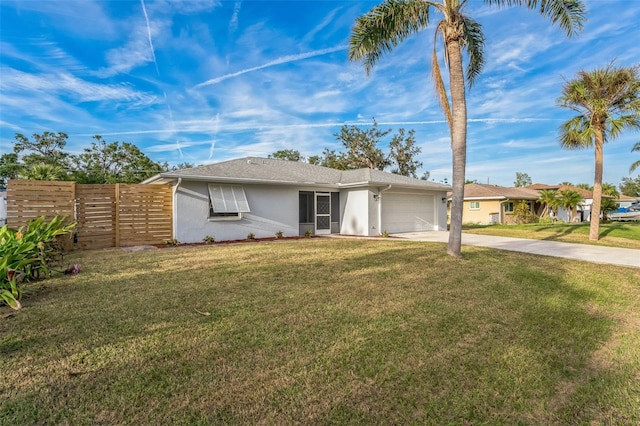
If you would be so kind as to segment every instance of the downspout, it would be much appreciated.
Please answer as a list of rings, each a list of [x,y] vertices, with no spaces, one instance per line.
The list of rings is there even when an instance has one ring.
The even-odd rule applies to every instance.
[[[174,240],[177,240],[177,215],[178,217],[177,210],[177,201],[176,194],[179,187],[182,181],[182,178],[178,178],[177,184],[173,187],[172,195],[173,203],[173,236]]]
[[[378,191],[378,230],[380,235],[381,235],[383,231],[382,226],[382,198],[381,193],[391,189],[392,185],[390,183],[387,187]]]

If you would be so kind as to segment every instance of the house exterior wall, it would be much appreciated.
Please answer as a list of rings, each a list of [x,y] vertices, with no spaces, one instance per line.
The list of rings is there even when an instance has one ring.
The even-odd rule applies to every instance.
[[[437,192],[435,196],[436,213],[437,217],[435,218],[434,222],[437,228],[434,230],[441,231],[447,231],[448,213],[447,192]]]
[[[200,242],[206,236],[214,236],[217,241],[245,239],[250,232],[254,233],[256,238],[273,237],[277,231],[282,231],[285,236],[299,235],[299,213],[298,198],[299,188],[291,187],[260,185],[243,185],[251,213],[243,213],[241,220],[217,219],[209,219],[209,195],[207,182],[183,181],[176,191],[175,206],[175,237],[178,241],[186,243],[193,242]]]
[[[373,201],[373,193],[367,188],[360,188],[356,189],[344,189],[340,191],[340,199],[342,215],[340,233],[347,235],[358,235],[363,236],[378,235],[371,233],[371,219],[370,214]]]
[[[493,214],[499,214],[501,210],[500,200],[475,200],[467,201],[465,200],[463,204],[463,223],[486,224],[490,224],[491,216]],[[475,202],[479,204],[479,209],[471,209],[471,203]]]

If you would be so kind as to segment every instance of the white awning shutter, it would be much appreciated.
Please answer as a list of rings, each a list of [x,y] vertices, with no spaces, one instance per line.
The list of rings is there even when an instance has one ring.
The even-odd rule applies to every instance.
[[[209,184],[208,187],[213,210],[216,213],[237,213],[250,212],[243,186],[238,186]]]

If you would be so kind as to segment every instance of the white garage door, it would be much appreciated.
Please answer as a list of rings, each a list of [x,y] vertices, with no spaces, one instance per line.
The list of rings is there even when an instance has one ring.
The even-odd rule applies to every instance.
[[[389,192],[382,193],[382,230],[391,233],[422,231],[430,231],[434,230],[435,216],[434,199],[434,195],[412,194],[404,194]]]

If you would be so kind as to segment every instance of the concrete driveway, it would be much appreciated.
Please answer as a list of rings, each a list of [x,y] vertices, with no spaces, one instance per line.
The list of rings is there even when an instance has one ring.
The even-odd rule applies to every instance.
[[[635,267],[640,268],[640,250],[589,245],[540,240],[470,234],[462,233],[462,244],[493,248],[503,250],[522,252],[549,256],[566,258],[591,262]],[[448,243],[449,232],[436,231],[418,232],[393,234],[393,237],[414,241],[437,242]]]

